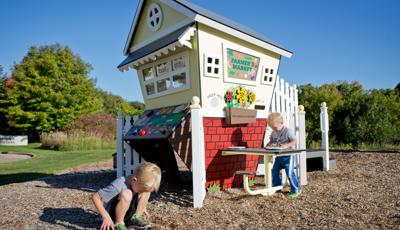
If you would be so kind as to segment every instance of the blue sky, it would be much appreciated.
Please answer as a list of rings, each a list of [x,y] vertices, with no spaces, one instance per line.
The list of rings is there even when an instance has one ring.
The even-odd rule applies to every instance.
[[[335,82],[340,80],[359,81],[365,89],[380,88],[394,88],[400,81],[400,1],[394,0],[351,0],[319,1],[315,0],[291,1],[287,0],[277,1],[254,0],[250,1],[240,1],[190,0],[192,2],[230,19],[256,30],[271,40],[294,52],[293,58],[283,58],[279,74],[291,83],[299,85],[309,83],[316,85]],[[138,0],[42,0],[38,1],[22,0],[1,0],[0,5],[0,63],[9,74],[13,63],[19,63],[31,45],[42,45],[58,43],[68,46],[94,67],[91,76],[97,78],[97,86],[131,101],[136,100],[143,101],[135,70],[121,73],[116,67],[123,59],[123,49],[138,2]]]

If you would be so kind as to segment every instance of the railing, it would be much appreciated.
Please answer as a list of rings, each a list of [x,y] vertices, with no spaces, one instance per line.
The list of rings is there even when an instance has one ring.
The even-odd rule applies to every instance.
[[[124,117],[120,115],[117,118],[117,163],[117,177],[130,175],[134,172],[132,171],[141,163],[146,161],[128,145],[123,139],[124,134],[129,131],[129,130],[138,118],[138,116],[132,116],[134,117],[128,116]]]

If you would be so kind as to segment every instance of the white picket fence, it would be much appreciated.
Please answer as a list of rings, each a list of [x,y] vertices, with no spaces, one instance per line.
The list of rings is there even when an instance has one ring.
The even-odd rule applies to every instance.
[[[116,161],[117,169],[117,177],[132,175],[133,170],[141,163],[146,161],[135,151],[123,140],[124,135],[127,133],[134,123],[138,118],[138,116],[128,116],[124,117],[119,115],[117,118],[117,157]]]
[[[305,140],[305,115],[303,110],[299,111],[298,100],[298,91],[296,85],[291,85],[283,79],[277,76],[274,92],[272,98],[271,104],[269,112],[277,112],[281,113],[284,118],[285,126],[294,131],[294,133],[298,141],[296,147],[299,148],[305,149],[306,145]],[[301,152],[296,160],[296,165],[297,173],[299,180],[300,185],[307,185],[306,162],[306,152]],[[264,163],[262,162],[263,158],[260,158],[260,162],[257,169],[257,175],[263,175],[265,171],[264,168]],[[270,135],[272,131],[270,127],[267,127],[265,136],[264,137],[264,145],[268,143]],[[283,180],[286,181],[286,180],[283,176]]]

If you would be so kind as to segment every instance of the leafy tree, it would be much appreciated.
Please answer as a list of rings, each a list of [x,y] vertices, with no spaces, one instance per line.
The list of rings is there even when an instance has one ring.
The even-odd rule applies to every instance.
[[[128,102],[121,97],[112,94],[104,91],[100,89],[96,89],[96,94],[102,99],[103,103],[103,112],[107,113],[111,113],[117,115],[119,111],[126,115],[136,115],[140,114],[144,111],[139,103],[137,105],[130,102]],[[144,103],[143,105],[142,103],[143,107],[144,109]]]
[[[337,82],[339,83],[327,84],[318,87],[314,87],[309,84],[300,86],[299,103],[305,105],[306,117],[306,129],[308,133],[307,140],[308,144],[320,140],[320,120],[319,116],[320,110],[320,103],[324,101],[327,102],[329,115],[330,133],[330,140],[331,144],[351,144],[354,148],[363,143],[370,144],[396,144],[400,143],[400,105],[400,94],[395,90],[386,89],[366,91],[362,89],[362,85],[357,82]]]
[[[318,142],[321,138],[320,121],[320,108],[322,102],[326,102],[328,107],[329,123],[331,124],[334,119],[334,112],[335,108],[343,104],[343,100],[342,95],[338,89],[337,84],[325,84],[320,87],[314,87],[310,84],[309,84],[299,86],[299,103],[305,107],[306,115],[306,122],[307,140],[308,144],[314,141]]]
[[[135,101],[131,102],[128,103],[134,108],[142,112],[145,110],[145,104],[141,102]]]
[[[97,98],[95,92],[95,86],[92,80],[88,77],[91,67],[88,63],[84,62],[80,57],[72,52],[70,48],[58,44],[54,45],[47,45],[39,47],[32,46],[21,62],[13,67],[11,76],[2,87],[4,92],[0,97],[0,111],[7,123],[4,127],[2,123],[2,132],[24,134],[22,133],[34,134],[51,131],[61,128],[81,114],[94,113],[102,110],[102,106],[101,99]]]

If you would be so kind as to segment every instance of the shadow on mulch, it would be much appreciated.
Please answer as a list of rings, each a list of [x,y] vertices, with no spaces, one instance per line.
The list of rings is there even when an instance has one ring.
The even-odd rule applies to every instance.
[[[40,181],[44,181],[48,186],[44,186],[36,185],[36,187],[47,188],[54,188],[58,189],[63,188],[73,189],[88,192],[95,192],[104,187],[108,185],[111,181],[115,179],[115,171],[111,170],[103,170],[99,171],[75,172],[60,175],[56,175],[40,178],[36,180]]]
[[[163,180],[162,181],[158,193],[152,193],[149,201],[155,200],[161,202],[167,202],[183,207],[192,207],[193,205],[192,197],[193,193],[192,182],[192,173],[189,171],[180,171],[179,183],[174,185],[169,184]]]
[[[43,214],[39,218],[40,220],[48,223],[54,225],[58,225],[64,227],[68,229],[76,229],[77,227],[86,228],[91,228],[94,226],[101,226],[101,217],[95,212],[91,210],[85,210],[81,208],[53,208],[47,207],[43,209]]]
[[[1,174],[0,177],[0,186],[9,184],[13,183],[17,183],[29,181],[39,178],[44,177],[52,176],[54,174],[38,173],[33,173],[28,172],[30,173],[24,173],[6,174]]]

